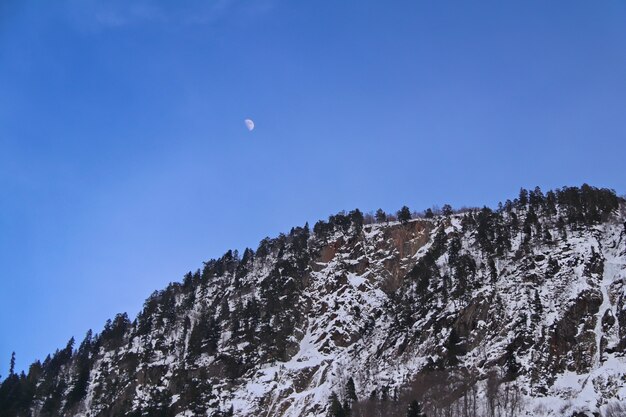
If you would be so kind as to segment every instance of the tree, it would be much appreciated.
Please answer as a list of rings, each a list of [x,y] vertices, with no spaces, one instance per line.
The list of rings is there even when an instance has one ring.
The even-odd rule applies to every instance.
[[[81,343],[76,354],[75,369],[75,379],[74,384],[67,396],[65,405],[65,409],[68,410],[87,394],[90,372],[90,368],[92,364],[90,357],[91,352],[94,345],[93,338],[93,331],[90,329]]]
[[[364,218],[363,213],[358,209],[356,209],[351,211],[348,215],[349,219],[356,229],[359,233],[362,229],[364,222]]]
[[[345,417],[349,414],[347,414],[336,393],[332,392],[329,399],[330,404],[329,407],[328,417]]]
[[[460,251],[462,247],[461,239],[457,236],[455,235],[450,241],[448,245],[448,257],[450,265],[455,265],[457,259]]]
[[[398,221],[400,221],[400,223],[405,224],[411,219],[411,214],[410,210],[407,206],[403,206],[397,213]]]
[[[537,186],[534,190],[529,192],[529,204],[536,210],[541,206],[544,204],[545,198],[539,186]]]
[[[382,223],[386,221],[387,220],[387,216],[385,212],[380,208],[375,212],[375,218],[377,223]]]
[[[519,198],[518,200],[520,208],[525,208],[528,203],[528,190],[521,188],[519,194]]]
[[[426,417],[426,416],[422,411],[421,405],[420,404],[417,400],[413,400],[409,405],[407,409],[407,412],[406,416],[409,417]]]
[[[463,347],[459,346],[461,342],[460,338],[456,330],[453,327],[448,338],[445,344],[446,350],[446,356],[447,365],[454,366],[458,364],[459,362],[457,357],[462,355],[465,353]]]
[[[358,401],[358,396],[357,398],[356,391],[354,381],[352,377],[350,377],[347,382],[346,387],[346,395],[348,400],[350,401],[354,401],[354,402]]]
[[[450,204],[444,204],[442,208],[442,214],[445,216],[449,216],[453,214],[453,210]]]
[[[11,358],[10,361],[10,365],[9,376],[10,376],[14,375],[15,363],[15,352],[12,352]]]
[[[434,216],[433,210],[431,208],[427,208],[424,213],[424,217],[427,218],[433,218]]]

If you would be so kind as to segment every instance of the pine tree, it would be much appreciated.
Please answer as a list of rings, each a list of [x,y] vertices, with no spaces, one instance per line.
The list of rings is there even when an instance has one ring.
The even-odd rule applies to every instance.
[[[557,220],[556,226],[559,231],[560,234],[562,239],[566,239],[567,238],[567,234],[565,222],[563,218],[564,217],[559,216]]]
[[[547,227],[546,227],[543,232],[543,239],[544,243],[548,244],[552,244],[553,242],[552,235]]]
[[[514,348],[512,344],[507,347],[506,352],[506,368],[507,378],[510,380],[514,380],[518,375],[521,367],[516,358]]]
[[[208,321],[206,337],[206,344],[208,353],[211,354],[216,353],[220,336],[220,329],[218,324],[212,316],[211,316]]]
[[[466,354],[460,344],[461,341],[457,332],[453,327],[448,338],[445,344],[447,351],[447,356],[446,360],[447,364],[451,366],[456,366],[459,362],[457,357]]]
[[[358,209],[356,209],[349,212],[348,216],[351,222],[354,226],[356,230],[360,232],[362,229],[364,221],[364,217],[362,212]]]
[[[347,382],[346,387],[346,395],[348,400],[354,402],[358,401],[358,398],[356,394],[356,390],[353,378],[351,377],[350,377]]]
[[[424,212],[424,217],[429,219],[434,217],[434,214],[432,209],[431,208],[427,208]]]
[[[549,191],[546,193],[545,204],[545,209],[547,213],[549,216],[553,216],[557,214],[556,205],[556,195],[553,191]]]
[[[10,363],[9,376],[13,376],[14,375],[15,363],[15,352],[13,351],[11,356]]]
[[[376,211],[375,215],[375,219],[377,223],[382,223],[386,221],[387,220],[387,216],[385,212],[380,208]]]
[[[403,206],[397,213],[397,217],[400,222],[400,223],[405,224],[411,219],[411,214],[410,210],[407,206]]]
[[[329,407],[328,417],[345,417],[344,408],[335,392],[332,392],[329,399],[330,404]]]
[[[347,399],[345,400],[344,400],[342,408],[342,417],[350,417],[351,413],[351,408],[350,404]]]
[[[536,210],[541,207],[544,203],[545,199],[543,194],[539,186],[537,186],[534,190],[529,193],[529,202],[532,207]]]
[[[518,200],[520,209],[521,208],[525,208],[528,203],[528,192],[526,189],[522,188],[521,187],[519,194],[519,200]]]
[[[426,416],[422,411],[421,405],[420,404],[417,400],[413,400],[409,405],[407,409],[407,412],[406,417],[426,417]]]
[[[533,300],[533,311],[531,315],[531,320],[536,323],[540,320],[543,313],[543,308],[541,300],[539,294],[537,290],[535,290]]]
[[[461,241],[459,237],[455,235],[450,241],[448,245],[448,258],[451,265],[455,264],[460,251],[462,247],[462,245]]]
[[[65,405],[65,409],[68,410],[86,395],[87,391],[91,364],[90,356],[93,345],[93,334],[91,329],[90,329],[81,343],[76,355],[75,376],[75,380],[72,388],[68,394]]]
[[[453,214],[453,210],[450,204],[444,204],[442,208],[442,214],[445,216],[449,216]]]

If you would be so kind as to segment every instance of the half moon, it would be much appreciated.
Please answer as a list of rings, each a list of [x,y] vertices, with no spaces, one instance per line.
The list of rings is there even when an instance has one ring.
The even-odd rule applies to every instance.
[[[255,126],[254,122],[250,119],[245,119],[244,122],[248,130],[251,131],[253,130]]]

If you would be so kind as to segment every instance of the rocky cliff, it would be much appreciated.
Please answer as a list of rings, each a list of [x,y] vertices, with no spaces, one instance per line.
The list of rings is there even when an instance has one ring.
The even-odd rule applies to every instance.
[[[27,375],[10,375],[0,387],[1,416],[324,416],[337,412],[328,400],[334,392],[341,403],[340,411],[363,416],[406,415],[406,404],[416,398],[429,416],[531,416],[616,415],[626,397],[626,203],[613,192],[584,185],[547,192],[522,190],[519,197],[494,210],[485,208],[400,222],[366,223],[358,210],[333,216],[312,228],[298,227],[274,239],[264,239],[256,251],[229,252],[146,299],[143,311],[132,321],[124,314],[116,315],[98,335],[89,333],[77,348],[71,339],[67,347],[31,366]]]

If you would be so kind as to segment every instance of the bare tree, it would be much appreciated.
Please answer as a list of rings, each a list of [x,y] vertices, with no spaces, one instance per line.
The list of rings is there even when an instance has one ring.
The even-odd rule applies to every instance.
[[[487,408],[487,412],[489,417],[496,417],[497,413],[500,381],[497,371],[493,370],[488,373],[486,390],[485,397]]]

